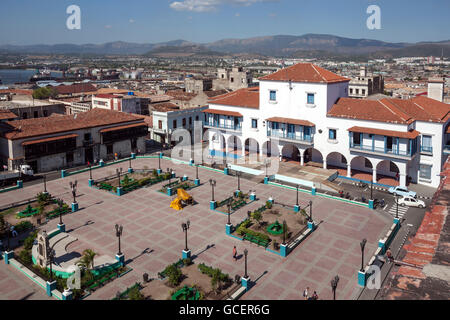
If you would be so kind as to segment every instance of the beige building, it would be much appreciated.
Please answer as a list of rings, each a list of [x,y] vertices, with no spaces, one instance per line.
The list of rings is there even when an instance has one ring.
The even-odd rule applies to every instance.
[[[251,87],[253,83],[253,78],[252,74],[248,71],[244,71],[242,67],[234,67],[231,69],[223,69],[219,68],[217,72],[217,79],[213,79],[212,90],[230,90],[234,91],[239,89]]]
[[[148,126],[141,117],[121,112],[101,109],[92,110],[74,115],[56,115],[45,118],[9,121],[0,124],[0,159],[3,164],[7,164],[9,170],[13,170],[23,163],[31,166],[35,172],[45,172],[84,164],[88,162],[93,163],[101,159],[106,160],[113,159],[115,153],[123,157],[139,150],[145,150],[145,138],[148,134]]]
[[[382,76],[378,75],[368,74],[366,67],[361,67],[360,74],[357,78],[352,79],[349,83],[349,97],[356,98],[366,98],[371,95],[385,92],[384,91],[384,80]]]

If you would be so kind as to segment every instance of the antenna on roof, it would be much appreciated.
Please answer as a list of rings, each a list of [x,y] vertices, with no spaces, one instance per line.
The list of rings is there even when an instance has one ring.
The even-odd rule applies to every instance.
[[[289,89],[291,90],[293,89],[292,85],[292,81],[289,77],[288,71],[285,65],[285,61],[283,59],[283,68],[285,69],[286,75],[286,79],[288,79],[289,83]]]

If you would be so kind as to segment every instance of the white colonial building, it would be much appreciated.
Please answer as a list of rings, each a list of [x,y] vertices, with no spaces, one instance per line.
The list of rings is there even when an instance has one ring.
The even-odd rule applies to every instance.
[[[295,160],[302,166],[309,162],[322,164],[324,168],[337,168],[346,169],[347,176],[351,177],[353,171],[365,172],[373,175],[374,183],[384,176],[398,178],[399,184],[405,186],[408,181],[437,187],[440,181],[440,172],[446,157],[444,150],[448,138],[450,113],[450,106],[441,102],[423,97],[407,100],[393,99],[369,100],[348,98],[349,80],[310,63],[295,65],[259,79],[261,87],[243,89],[214,98],[209,104],[209,109],[205,110],[205,128],[216,129],[209,134],[211,152],[236,158],[247,157],[252,155],[278,155]]]

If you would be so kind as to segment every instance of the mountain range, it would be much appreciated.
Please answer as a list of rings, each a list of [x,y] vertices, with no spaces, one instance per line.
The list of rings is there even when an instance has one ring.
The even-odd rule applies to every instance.
[[[34,45],[0,45],[0,53],[43,54],[87,54],[110,55],[138,55],[159,56],[209,56],[252,54],[279,57],[305,57],[313,55],[326,56],[362,56],[374,58],[408,56],[441,56],[443,50],[445,57],[450,57],[450,40],[437,42],[403,43],[405,42],[394,43],[368,39],[355,39],[323,34],[307,34],[299,36],[283,35],[258,37],[243,39],[226,39],[209,43],[195,43],[183,40],[177,40],[155,44],[147,43],[140,44],[120,41],[101,44],[85,44],[81,45],[69,44],[44,45],[40,44]]]

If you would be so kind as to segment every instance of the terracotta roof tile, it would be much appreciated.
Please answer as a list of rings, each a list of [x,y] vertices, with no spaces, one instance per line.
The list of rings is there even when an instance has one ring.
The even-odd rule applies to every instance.
[[[232,106],[243,107],[248,108],[259,109],[259,88],[246,88],[244,89],[240,89],[236,91],[215,97],[209,101],[210,104]]]
[[[5,123],[10,129],[4,135],[5,138],[12,140],[32,137],[59,133],[108,125],[119,124],[130,122],[135,122],[139,121],[143,122],[142,118],[126,113],[104,109],[97,108],[92,110],[75,115],[65,115],[57,117],[47,117],[22,120],[9,121]]]
[[[54,137],[51,137],[42,139],[26,141],[22,143],[23,146],[41,143],[46,142],[61,140],[78,137],[78,135],[76,134],[70,134],[66,135]]]
[[[117,126],[109,128],[107,128],[100,130],[101,133],[108,132],[109,132],[126,129],[130,128],[141,127],[147,127],[147,125],[144,121],[143,123],[138,123],[125,125],[121,126]]]
[[[175,111],[180,109],[180,107],[173,103],[169,102],[162,102],[164,103],[160,103],[152,104],[151,106],[154,110],[160,112],[164,112]]]
[[[306,126],[313,127],[316,125],[310,121],[297,119],[278,117],[271,117],[273,118],[266,119],[266,121],[283,123]]]
[[[445,122],[450,114],[450,105],[426,97],[420,96],[409,100],[393,99],[371,100],[347,98],[340,98],[336,104],[331,109],[327,115],[331,117],[337,117],[353,119],[370,120],[383,122],[408,124],[414,121]]]
[[[93,85],[89,83],[80,83],[82,84],[64,85],[58,86],[54,88],[58,94],[71,94],[80,93],[93,92],[97,91],[96,87]]]
[[[311,63],[300,63],[293,66],[286,68],[274,73],[260,78],[260,80],[281,81],[303,82],[322,83],[330,83],[347,82],[351,80],[331,72]]]
[[[7,110],[0,110],[0,120],[5,120],[18,118],[18,116],[12,112],[11,112]]]
[[[406,132],[378,129],[363,127],[354,126],[354,127],[348,129],[348,131],[352,132],[363,133],[379,135],[392,137],[396,137],[408,139],[413,139],[417,138],[420,134],[421,133],[415,130],[414,130]]]
[[[238,117],[242,117],[244,116],[240,113],[231,111],[224,110],[210,109],[206,109],[202,111],[205,113],[216,114],[220,115],[224,115]]]

